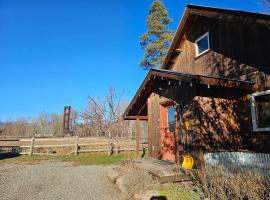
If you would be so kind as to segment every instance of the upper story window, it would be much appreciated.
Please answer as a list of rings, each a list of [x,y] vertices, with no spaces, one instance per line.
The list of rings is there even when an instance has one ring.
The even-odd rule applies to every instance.
[[[252,120],[253,130],[256,131],[270,131],[270,90],[262,92],[256,93],[254,93],[251,97],[251,102]]]
[[[210,48],[209,36],[209,32],[207,32],[196,40],[195,39],[196,53],[196,57],[204,53],[205,52],[207,52]]]

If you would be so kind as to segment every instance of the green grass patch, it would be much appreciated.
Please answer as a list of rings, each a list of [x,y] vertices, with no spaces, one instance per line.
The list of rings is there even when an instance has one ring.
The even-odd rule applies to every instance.
[[[136,156],[134,152],[122,152],[117,155],[108,155],[104,153],[91,153],[87,154],[71,155],[34,155],[30,156],[26,155],[10,156],[0,157],[0,164],[9,163],[28,163],[33,164],[38,163],[44,161],[57,161],[70,162],[74,164],[75,165],[105,165],[120,164],[123,160],[136,158]]]
[[[76,155],[62,156],[58,156],[59,160],[66,162],[72,162],[76,164],[83,165],[103,165],[118,164],[125,159],[123,155],[117,154],[119,155],[111,155],[111,156],[104,154],[90,154],[86,155],[80,155],[74,156]]]
[[[167,186],[162,188],[159,190],[159,194],[162,196],[166,196],[168,200],[200,200],[201,198],[201,194],[200,190],[196,188],[188,187],[178,184],[171,184]]]

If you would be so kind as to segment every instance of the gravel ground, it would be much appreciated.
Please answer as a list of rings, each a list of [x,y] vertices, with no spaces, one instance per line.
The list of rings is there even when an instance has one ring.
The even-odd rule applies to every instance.
[[[106,175],[107,169],[111,167],[99,166],[72,166],[71,164],[62,162],[45,162],[33,165],[29,164],[5,164],[0,167],[0,199],[5,200],[65,200],[118,200],[122,199],[121,194],[113,184],[108,179]]]

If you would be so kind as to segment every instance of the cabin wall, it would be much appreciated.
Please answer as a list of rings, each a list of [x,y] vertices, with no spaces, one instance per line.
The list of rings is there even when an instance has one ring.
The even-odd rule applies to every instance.
[[[189,132],[190,136],[189,140],[191,153],[195,158],[197,162],[195,163],[202,163],[203,157],[203,153],[207,152],[238,151],[243,151],[263,153],[270,153],[270,139],[269,132],[252,132],[250,104],[248,96],[236,100],[232,99],[214,98],[208,97],[196,96],[190,104],[186,105],[186,109],[183,115],[183,120],[188,120],[190,123],[190,130]],[[182,130],[183,133],[186,130]]]
[[[195,47],[194,43],[186,38],[184,38],[179,45],[178,48],[181,49],[181,53],[176,57],[174,62],[171,68],[171,70],[176,71],[183,73],[187,73],[194,74],[196,73],[195,68]]]
[[[149,157],[161,159],[160,128],[160,105],[165,102],[173,101],[175,105],[183,108],[181,115],[181,121],[177,123],[176,132],[176,141],[180,159],[186,150],[184,144],[186,131],[184,122],[189,120],[190,126],[188,141],[188,149],[195,159],[197,164],[203,162],[203,154],[207,152],[238,151],[243,151],[263,153],[270,153],[270,137],[269,132],[253,132],[252,128],[249,96],[245,94],[242,98],[236,95],[241,91],[231,89],[227,92],[222,90],[222,88],[204,88],[196,86],[191,86],[186,82],[180,86],[171,85],[161,91],[157,91],[151,94],[148,100],[148,127]],[[225,96],[219,95],[218,90],[223,92]]]
[[[256,90],[262,90],[270,87],[270,59],[269,55],[270,49],[270,42],[269,37],[270,33],[270,29],[260,26],[252,25],[246,25],[243,23],[226,21],[221,19],[208,18],[200,16],[192,23],[188,23],[184,34],[177,48],[181,49],[182,52],[173,59],[171,69],[179,72],[211,76],[233,78],[244,80],[253,80],[256,84]],[[195,40],[206,32],[209,32],[210,46],[211,50],[198,57],[195,56]]]
[[[155,158],[157,159],[161,159],[162,155],[161,154],[161,138],[160,136],[161,132],[160,127],[160,108],[161,104],[163,104],[169,101],[176,102],[174,103],[180,102],[183,104],[187,104],[187,103],[192,101],[196,94],[196,88],[195,86],[191,87],[188,83],[184,83],[179,87],[178,82],[177,85],[172,86],[172,85],[165,87],[160,91],[156,91],[156,92],[151,94],[148,99],[147,101],[148,117],[148,139],[149,157]],[[180,146],[180,142],[178,147],[179,149],[183,149],[184,148]],[[176,141],[177,143],[180,141]]]
[[[177,127],[179,135],[177,143],[180,157],[183,152],[184,135],[186,131],[184,128],[184,120],[190,121],[189,140],[191,153],[195,158],[197,163],[202,163],[203,157],[203,153],[208,152],[233,151],[245,151],[263,153],[270,153],[270,132],[254,132],[252,128],[249,96],[241,93],[244,91],[211,87],[210,89],[202,88],[190,87],[188,83],[182,83],[182,85],[171,85],[166,88],[162,85],[163,90],[154,92],[148,99],[149,157],[160,159],[160,104],[164,99],[173,101],[178,105],[184,106],[181,121]],[[254,91],[258,91],[270,89],[270,56],[268,55],[270,51],[270,29],[257,25],[247,25],[243,23],[228,21],[200,16],[201,17],[194,17],[192,21],[188,21],[182,38],[177,47],[182,53],[175,54],[168,65],[168,69],[184,73],[203,75],[207,76],[224,77],[243,80],[251,80],[255,82]],[[195,57],[195,40],[208,31],[210,38],[210,50],[199,57]]]

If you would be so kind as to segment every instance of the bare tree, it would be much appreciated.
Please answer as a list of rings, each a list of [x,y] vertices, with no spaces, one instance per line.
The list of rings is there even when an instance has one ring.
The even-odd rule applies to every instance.
[[[36,118],[28,119],[30,118],[19,118],[16,120],[10,120],[2,124],[1,133],[1,135],[5,136],[24,137],[32,137],[33,135],[44,136],[59,136],[62,132],[62,119],[61,115],[55,114],[40,113],[38,117]]]
[[[117,93],[115,89],[111,87],[110,87],[105,98],[102,99],[98,98],[88,97],[88,107],[80,114],[84,119],[86,123],[87,124],[91,127],[93,132],[95,130],[98,134],[98,136],[105,136],[109,137],[114,131],[115,127],[115,123],[116,124],[120,121],[123,109],[122,108],[122,93]]]
[[[79,111],[72,110],[71,115],[72,126],[71,127],[72,132],[82,137],[97,136],[105,136],[109,138],[117,136],[118,137],[132,137],[133,129],[132,122],[123,120],[122,115],[128,104],[129,103],[123,100],[123,92],[117,92],[114,88],[110,87],[105,97],[101,98],[88,97],[87,101],[87,105],[86,109]],[[5,136],[25,137],[40,136],[62,136],[62,128],[63,122],[62,115],[54,114],[40,113],[37,118],[20,118],[16,120],[10,120],[1,124],[0,135]]]

